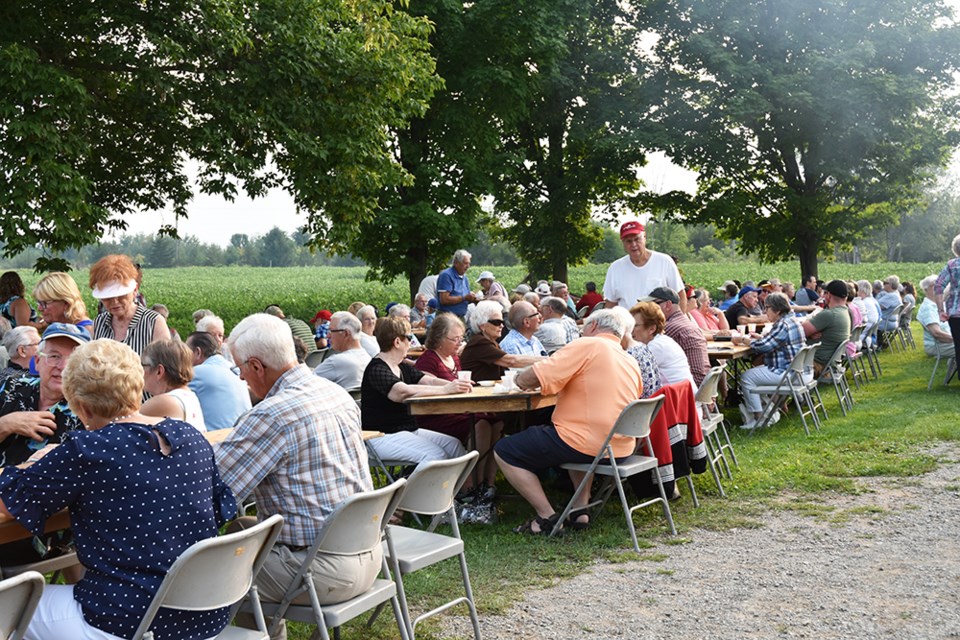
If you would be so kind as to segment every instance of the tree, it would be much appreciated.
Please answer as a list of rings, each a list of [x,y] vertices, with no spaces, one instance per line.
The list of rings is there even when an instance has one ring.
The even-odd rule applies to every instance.
[[[628,3],[612,0],[544,0],[520,3],[504,0],[475,3],[487,16],[483,23],[500,48],[486,51],[501,65],[503,108],[500,117],[504,124],[503,167],[495,193],[497,211],[503,215],[504,233],[534,273],[551,273],[556,280],[567,281],[567,265],[582,263],[601,246],[602,234],[590,216],[611,220],[623,212],[626,197],[640,187],[635,170],[645,162],[646,130],[636,113],[646,111],[653,97],[641,76],[644,66],[639,54],[641,37]]]
[[[650,206],[685,220],[714,223],[724,238],[741,240],[739,250],[770,262],[798,255],[802,272],[817,274],[817,255],[894,221],[897,211],[910,204],[931,168],[942,164],[957,141],[956,99],[949,96],[960,55],[960,39],[950,11],[941,0],[813,0],[807,3],[784,0],[655,0],[646,7],[647,25],[659,35],[653,50],[664,100],[649,116],[664,127],[657,145],[679,163],[700,172],[696,197],[673,193],[647,200]]]
[[[260,266],[273,267],[284,267],[293,265],[296,259],[297,248],[293,240],[282,230],[278,227],[274,227],[260,240]]]
[[[317,242],[341,243],[372,215],[381,187],[405,180],[404,172],[389,154],[387,132],[422,112],[436,82],[426,40],[430,24],[403,11],[404,1],[376,0],[271,0],[135,2],[65,3],[58,0],[8,0],[0,4],[0,151],[0,229],[8,256],[38,244],[54,251],[98,241],[105,230],[126,228],[125,216],[170,205],[181,216],[193,193],[185,168],[188,157],[199,163],[198,189],[232,198],[241,190],[254,198],[277,186],[288,190],[306,216],[306,226]]]
[[[158,235],[152,241],[146,254],[147,262],[147,266],[151,268],[167,268],[177,266],[178,249],[177,245],[179,241],[168,236]]]

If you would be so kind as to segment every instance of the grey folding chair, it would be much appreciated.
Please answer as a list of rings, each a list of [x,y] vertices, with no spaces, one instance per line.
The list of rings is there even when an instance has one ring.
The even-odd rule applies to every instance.
[[[945,358],[942,356],[938,350],[936,357],[935,364],[928,382],[928,392],[932,387],[933,382],[940,364],[941,360],[946,359],[947,363],[947,372],[944,381],[945,386],[949,381],[956,369],[955,364],[955,356],[949,356]]]
[[[593,306],[591,313],[595,312],[604,308],[606,303],[604,302],[606,301],[602,301]]]
[[[461,538],[454,506],[454,498],[469,476],[479,458],[478,451],[472,451],[455,459],[433,461],[421,464],[407,480],[407,485],[399,505],[400,510],[434,517],[431,528],[426,531],[398,525],[388,525],[386,532],[386,556],[397,584],[400,607],[411,639],[415,637],[416,626],[423,620],[460,604],[466,604],[473,627],[475,640],[482,639],[467,566],[464,543]],[[412,619],[407,601],[403,580],[404,576],[454,557],[458,558],[465,595],[453,599]],[[452,535],[439,534],[432,530],[439,522],[442,515],[449,524]]]
[[[845,362],[847,370],[849,371],[858,391],[862,385],[866,385],[869,379],[866,369],[865,357],[863,353],[862,340],[863,332],[865,328],[865,323],[852,328],[849,342],[855,346],[855,352],[851,356],[847,350],[842,356]]]
[[[12,640],[21,640],[24,636],[41,597],[45,584],[44,576],[37,572],[29,571],[20,574],[15,577],[0,581],[0,638]]]
[[[310,369],[313,369],[320,365],[327,356],[330,349],[315,349],[309,352],[306,356],[304,362]]]
[[[792,399],[800,416],[806,434],[810,436],[810,432],[806,417],[811,415],[815,428],[819,431],[820,422],[815,409],[815,405],[807,385],[803,380],[803,374],[808,371],[815,351],[819,344],[811,345],[806,345],[800,349],[793,359],[790,365],[775,385],[760,385],[755,390],[768,398],[762,410],[760,418],[757,422],[757,430],[769,424],[782,402]]]
[[[896,318],[897,322],[897,326],[889,330],[878,330],[879,341],[892,352],[898,347],[897,343],[895,339],[899,326],[899,318],[904,305],[902,303],[881,314],[878,325],[884,325],[892,318]]]
[[[913,317],[913,311],[915,304],[911,302],[905,303],[899,317],[898,326],[896,331],[896,335],[904,351],[909,348],[916,350],[916,344],[913,338],[911,328],[911,324]]]
[[[826,365],[816,377],[816,383],[825,385],[829,384],[834,387],[842,413],[845,417],[853,408],[854,400],[845,376],[846,369],[843,362],[846,351],[846,346],[850,341],[844,341],[837,348]]]
[[[697,391],[695,399],[701,412],[701,428],[708,451],[708,462],[721,496],[726,496],[719,479],[720,472],[725,472],[728,479],[732,479],[731,467],[726,454],[729,453],[735,464],[739,467],[725,424],[725,419],[716,402],[720,382],[725,371],[725,366],[718,366],[711,369],[705,377]]]
[[[210,610],[234,605],[247,596],[251,603],[258,630],[228,626],[217,636],[218,640],[269,640],[254,580],[281,530],[284,518],[276,514],[252,527],[238,532],[197,542],[183,552],[169,569],[141,621],[133,640],[153,640],[153,634],[149,629],[161,607],[165,608],[194,611]]]
[[[879,361],[878,352],[879,352],[877,335],[879,328],[879,323],[871,326],[863,335],[863,341],[862,352],[866,358],[874,380],[877,380],[882,373],[882,369]]]
[[[345,602],[321,605],[312,576],[312,566],[315,556],[320,552],[332,554],[356,554],[371,550],[382,544],[385,527],[391,515],[397,509],[406,485],[406,479],[401,479],[383,488],[352,495],[341,503],[328,518],[323,528],[305,555],[305,559],[279,603],[262,602],[263,611],[270,617],[269,631],[272,635],[288,619],[317,626],[312,638],[329,639],[328,627],[337,629],[348,621],[389,601],[392,606],[402,639],[410,640],[397,597],[397,584],[392,580],[385,558],[382,564],[383,577],[376,580],[368,591]],[[308,605],[293,604],[293,600],[306,593],[310,601]],[[244,611],[249,608],[245,602]]]
[[[665,396],[657,396],[652,398],[636,400],[625,407],[608,434],[601,449],[590,464],[562,464],[563,469],[585,473],[583,479],[579,484],[570,500],[557,519],[550,535],[556,535],[582,493],[590,488],[594,474],[605,476],[608,481],[596,498],[587,505],[587,509],[598,508],[591,513],[591,518],[602,509],[615,486],[618,492],[635,551],[641,553],[632,516],[633,512],[650,505],[660,503],[672,534],[677,535],[666,494],[659,474],[659,463],[653,452],[649,437],[651,424],[662,406]],[[659,490],[660,496],[632,506],[627,501],[623,484],[623,479],[643,472],[650,472]],[[610,442],[615,435],[631,437],[638,441],[637,451],[647,451],[650,455],[632,454],[620,463],[615,460]]]

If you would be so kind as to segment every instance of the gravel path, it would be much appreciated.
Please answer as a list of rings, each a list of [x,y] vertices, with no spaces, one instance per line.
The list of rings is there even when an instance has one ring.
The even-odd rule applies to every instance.
[[[810,516],[793,509],[773,510],[764,515],[762,527],[717,532],[697,529],[683,533],[689,544],[656,546],[645,553],[667,558],[614,564],[599,563],[590,571],[544,590],[532,591],[504,616],[483,615],[481,625],[485,640],[615,638],[711,639],[786,638],[846,639],[851,638],[960,638],[960,446],[944,445],[931,452],[942,461],[935,472],[912,478],[864,478],[861,495],[826,495],[817,505],[831,508]],[[449,619],[449,637],[471,637],[463,619]]]

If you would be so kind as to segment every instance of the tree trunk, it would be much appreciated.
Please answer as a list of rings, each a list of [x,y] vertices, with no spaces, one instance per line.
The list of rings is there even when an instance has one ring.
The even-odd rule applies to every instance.
[[[808,237],[798,239],[798,252],[801,270],[801,284],[796,288],[798,289],[803,286],[804,279],[809,275],[818,276],[818,244],[816,238]]]
[[[427,252],[425,247],[412,248],[408,252],[408,262],[409,266],[407,274],[408,278],[411,306],[415,301],[415,297],[419,290],[419,285],[422,280],[427,274]]]

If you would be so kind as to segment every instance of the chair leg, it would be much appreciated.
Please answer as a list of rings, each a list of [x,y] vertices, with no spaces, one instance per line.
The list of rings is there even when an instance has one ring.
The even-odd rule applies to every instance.
[[[941,356],[938,351],[935,361],[935,365],[932,371],[930,378],[928,382],[928,392],[932,387],[933,381],[936,375],[941,360]]]
[[[719,424],[718,428],[722,429],[724,437],[725,443],[721,445],[721,449],[725,448],[729,450],[735,466],[739,469],[739,463],[736,456],[735,451],[729,436],[729,433],[726,427],[726,422],[725,419]]]
[[[688,473],[686,477],[686,481],[691,493],[692,500],[695,508],[699,508],[700,504],[695,488],[692,477],[692,473]]]
[[[723,457],[722,452],[715,452],[713,444],[708,436],[706,439],[708,454],[708,465],[718,490],[721,497],[726,497],[717,468],[718,463]],[[692,474],[688,476],[692,488]]]

